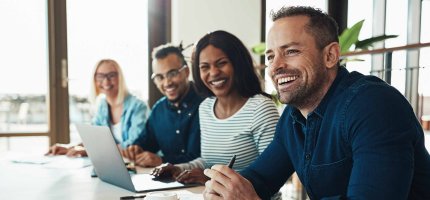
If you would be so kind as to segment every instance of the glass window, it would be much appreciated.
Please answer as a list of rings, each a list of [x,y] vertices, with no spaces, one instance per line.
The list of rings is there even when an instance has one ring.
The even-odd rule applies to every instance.
[[[2,55],[2,67],[3,71],[0,75],[0,133],[30,133],[35,132],[40,133],[48,131],[48,108],[47,104],[48,90],[48,57],[47,24],[47,6],[45,0],[2,0],[0,3],[0,25],[2,29],[0,32],[0,55]]]
[[[430,116],[430,78],[430,46],[425,48],[421,48],[420,53],[420,58],[419,65],[420,67],[419,90],[418,92],[421,97],[422,106],[421,110],[423,115]],[[420,38],[421,43],[430,43],[430,1],[422,1],[421,22],[421,40]]]
[[[386,34],[391,35],[398,35],[398,37],[396,38],[389,39],[385,41],[385,47],[388,48],[392,47],[403,46],[407,44],[407,36],[408,0],[386,0]],[[405,83],[406,79],[405,75],[406,59],[406,51],[397,51],[393,52],[392,59],[392,71],[391,84],[404,94],[405,92]]]
[[[359,40],[363,40],[372,37],[373,9],[365,9],[373,7],[373,0],[359,0],[361,1],[353,0],[349,0],[348,3],[348,21],[347,27],[349,28],[361,20],[365,20],[359,35]],[[346,66],[349,71],[356,71],[366,75],[370,74],[371,68],[371,55],[360,55],[362,56],[350,57],[347,59],[358,59],[364,61],[355,61],[347,62]],[[356,47],[351,47],[354,48]]]
[[[89,100],[92,77],[92,72],[95,65],[100,59],[108,58],[116,60],[123,70],[127,86],[130,92],[144,100],[148,100],[148,84],[147,67],[148,63],[147,52],[147,1],[135,0],[122,1],[116,0],[93,0],[89,1],[85,0],[75,0],[71,1],[67,1],[68,45],[68,65],[70,106],[69,104],[71,127],[71,143],[75,143],[79,140],[73,125],[73,123],[90,123],[92,116],[91,111],[94,107],[90,105]]]

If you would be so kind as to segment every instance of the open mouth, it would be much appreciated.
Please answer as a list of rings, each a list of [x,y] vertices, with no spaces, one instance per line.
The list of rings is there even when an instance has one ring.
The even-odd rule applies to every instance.
[[[111,85],[107,86],[103,86],[102,89],[105,90],[109,90],[113,89],[113,86]]]
[[[175,91],[177,87],[172,85],[171,86],[165,87],[165,92],[170,93]]]
[[[295,75],[296,76],[291,76],[280,78],[277,80],[278,85],[282,85],[290,83],[296,80],[299,76]]]
[[[227,79],[225,78],[223,79],[219,79],[211,81],[209,81],[209,84],[215,86],[215,87],[219,87],[226,83]]]

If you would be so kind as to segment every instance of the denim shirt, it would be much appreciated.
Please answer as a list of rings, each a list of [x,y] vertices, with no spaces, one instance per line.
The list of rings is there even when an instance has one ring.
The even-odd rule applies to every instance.
[[[349,73],[345,68],[340,67],[336,78],[328,92],[315,110],[308,115],[306,120],[301,114],[299,110],[290,106],[285,109],[277,125],[275,138],[263,154],[248,168],[242,173],[253,185],[260,197],[266,199],[278,191],[292,173],[296,171],[308,194],[311,199],[430,199],[430,156],[424,145],[424,135],[421,126],[408,102],[401,93],[378,78],[371,76],[364,76],[356,72]]]
[[[123,110],[121,116],[121,125],[122,135],[123,141],[116,141],[116,143],[121,145],[124,148],[132,144],[132,143],[144,129],[146,121],[150,112],[146,103],[134,96],[129,94],[125,98],[123,104]],[[105,98],[102,98],[99,103],[98,109],[96,114],[92,120],[92,125],[106,126],[110,127],[111,123],[111,116],[109,113],[109,107],[107,102]]]
[[[194,86],[191,82],[190,84],[190,88],[184,99],[180,102],[179,107],[174,106],[166,97],[163,97],[154,104],[151,114],[149,117],[144,131],[134,143],[135,144],[140,146],[145,150],[155,153],[161,150],[163,162],[168,162],[174,164],[188,162],[200,156],[200,130],[198,108],[203,99],[203,98],[196,93]]]

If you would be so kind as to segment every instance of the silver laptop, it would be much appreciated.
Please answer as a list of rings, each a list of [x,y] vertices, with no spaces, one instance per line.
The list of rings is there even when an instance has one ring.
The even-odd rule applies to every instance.
[[[89,157],[98,176],[101,180],[134,192],[145,192],[181,188],[197,186],[193,184],[184,184],[174,181],[162,181],[154,180],[154,176],[147,174],[130,174],[126,167],[109,128],[104,126],[99,126],[76,124],[76,127],[80,135]]]

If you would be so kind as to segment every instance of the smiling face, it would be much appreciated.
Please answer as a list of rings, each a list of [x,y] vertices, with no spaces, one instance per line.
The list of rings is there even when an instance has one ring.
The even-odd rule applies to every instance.
[[[324,62],[324,49],[318,49],[314,37],[305,29],[309,19],[307,16],[294,16],[281,18],[275,21],[269,32],[267,46],[266,54],[269,64],[269,73],[276,88],[281,102],[295,106],[299,108],[308,107],[313,104],[319,103],[331,83],[328,77],[328,69],[333,66],[327,67]]]
[[[99,91],[99,92],[104,94],[108,97],[112,98],[116,98],[118,94],[119,79],[118,78],[118,72],[114,66],[113,63],[108,62],[104,62],[98,66],[94,77],[94,80]]]
[[[199,59],[199,65],[200,77],[205,86],[217,97],[224,97],[231,94],[236,92],[233,87],[233,83],[234,71],[233,66],[230,60],[227,56],[222,50],[215,47],[211,45],[209,45],[200,52]]]
[[[160,92],[167,97],[168,100],[174,103],[176,103],[180,101],[186,93],[189,87],[188,82],[189,71],[188,67],[186,67],[179,71],[179,72],[176,76],[169,78],[165,78],[160,81],[155,83]],[[153,70],[154,74],[160,74],[165,75],[169,72],[173,70],[178,70],[183,67],[181,60],[176,54],[172,53],[161,59],[156,59],[153,64]]]

